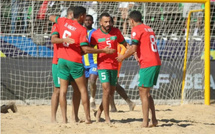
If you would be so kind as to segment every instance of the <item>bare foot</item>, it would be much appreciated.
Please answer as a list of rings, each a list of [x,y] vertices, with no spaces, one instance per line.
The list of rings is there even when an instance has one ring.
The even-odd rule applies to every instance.
[[[96,121],[97,123],[100,122],[100,117],[96,117]]]
[[[96,112],[95,110],[94,115],[96,119],[96,122],[100,122],[100,120],[101,112],[100,114],[97,110]]]
[[[65,121],[63,118],[63,123],[66,123],[64,124],[68,123],[68,121],[67,117]]]
[[[52,119],[51,122],[53,123],[57,123],[56,119]]]
[[[80,121],[81,120],[77,117],[72,117],[71,122],[74,123],[79,123]]]
[[[105,118],[105,122],[110,125],[111,123],[110,118],[106,119]]]
[[[111,121],[105,121],[105,123],[108,123],[106,124],[111,125]]]
[[[132,103],[129,103],[129,110],[132,111],[133,111],[136,105],[134,102],[130,102]]]
[[[148,122],[143,122],[141,125],[142,128],[147,128],[148,126]]]
[[[158,121],[156,120],[151,120],[149,124],[149,127],[156,127],[158,125]]]
[[[87,124],[91,124],[92,123],[91,120],[86,120],[85,123]]]
[[[84,123],[86,121],[82,120],[79,120],[78,124],[79,123]]]
[[[117,111],[116,107],[112,108],[111,108],[110,112],[117,112]]]

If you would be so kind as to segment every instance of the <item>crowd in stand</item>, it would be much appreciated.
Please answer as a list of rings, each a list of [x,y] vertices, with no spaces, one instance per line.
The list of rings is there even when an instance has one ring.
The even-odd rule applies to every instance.
[[[61,15],[65,14],[66,9],[71,5],[81,5],[87,7],[88,13],[94,17],[94,22],[98,22],[98,18],[97,16],[103,12],[110,12],[114,19],[114,25],[120,29],[123,35],[127,36],[130,32],[128,21],[128,12],[134,9],[139,10],[146,16],[143,16],[143,21],[154,29],[156,35],[165,36],[181,36],[186,35],[186,23],[187,9],[204,9],[204,4],[196,4],[196,6],[192,7],[195,4],[183,3],[145,3],[123,2],[85,2],[81,1],[77,2],[73,2],[69,1],[65,2],[61,1],[39,1],[17,0],[1,0],[1,33],[23,34],[27,34],[32,32],[35,34],[49,34],[51,29],[52,23],[49,22],[47,16],[51,14]],[[193,36],[197,36],[202,35],[201,31],[203,31],[203,25],[204,21],[202,21],[204,17],[204,13],[199,13],[195,15],[194,14],[192,19],[194,24],[191,32]],[[211,35],[215,37],[215,22],[215,2],[211,2]],[[98,23],[94,23],[93,27],[97,28]]]

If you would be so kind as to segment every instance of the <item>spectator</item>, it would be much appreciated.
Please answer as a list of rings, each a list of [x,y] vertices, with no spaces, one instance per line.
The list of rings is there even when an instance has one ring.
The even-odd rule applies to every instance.
[[[121,18],[123,22],[123,27],[122,34],[125,36],[127,33],[127,25],[128,21],[127,23],[128,17],[128,13],[129,9],[130,9],[134,6],[134,2],[120,2],[119,4],[119,8],[121,12]]]
[[[97,29],[97,16],[98,18],[97,9],[97,1],[92,1],[94,2],[86,2],[86,5],[85,6],[89,7],[87,13],[88,11],[88,14],[93,16],[93,22],[94,22],[92,27],[95,29]]]
[[[65,5],[64,1],[60,1],[60,7],[61,13],[61,17],[66,17],[67,15],[67,9],[69,8],[65,7]]]
[[[12,6],[11,7],[12,18],[11,19],[11,33],[26,33],[27,27],[27,22],[29,9],[28,2],[27,0],[12,0],[11,3]]]
[[[192,3],[184,3],[182,4],[183,10],[183,17],[186,18],[185,25],[186,27],[187,25],[187,19],[189,11],[192,10],[204,9],[204,4]],[[203,16],[203,12],[197,12],[193,13],[193,16],[196,22],[195,28],[194,31],[193,36],[198,36],[199,34],[199,32],[198,32],[202,23]],[[185,37],[187,33],[187,30],[185,27]]]

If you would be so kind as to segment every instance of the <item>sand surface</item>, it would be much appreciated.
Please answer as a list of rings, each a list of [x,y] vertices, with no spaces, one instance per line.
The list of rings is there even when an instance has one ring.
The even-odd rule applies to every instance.
[[[215,103],[209,106],[203,105],[186,105],[178,106],[160,105],[156,105],[156,112],[159,123],[157,127],[149,128],[141,128],[140,126],[142,122],[142,111],[140,105],[136,106],[134,111],[129,111],[128,106],[126,105],[117,105],[118,112],[110,113],[112,121],[111,126],[103,122],[96,123],[95,118],[91,110],[91,116],[93,123],[89,125],[82,123],[76,123],[78,124],[71,123],[71,107],[72,106],[68,105],[68,116],[69,124],[62,124],[61,112],[59,108],[58,110],[57,117],[58,123],[51,123],[50,105],[32,106],[23,106],[17,105],[18,111],[17,113],[12,113],[12,111],[6,114],[1,114],[1,133],[4,134],[215,134]],[[84,114],[82,104],[79,113],[79,118],[84,120]],[[104,116],[102,113],[102,119]]]

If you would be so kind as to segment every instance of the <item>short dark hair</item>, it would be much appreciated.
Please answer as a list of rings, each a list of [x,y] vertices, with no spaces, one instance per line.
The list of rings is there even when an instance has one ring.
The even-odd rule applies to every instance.
[[[80,16],[86,14],[86,8],[85,8],[81,6],[75,6],[73,9],[73,14],[75,19],[76,17],[76,19]]]
[[[100,21],[104,15],[106,17],[111,17],[110,14],[106,13],[102,13],[100,16]]]
[[[67,10],[67,16],[69,12],[73,12],[74,11],[74,7],[72,6],[70,6]]]
[[[129,17],[130,18],[134,20],[136,22],[142,22],[142,15],[139,11],[133,10],[135,11],[130,12]]]
[[[88,14],[87,16],[86,14],[86,17],[90,17],[93,21],[93,16]]]

